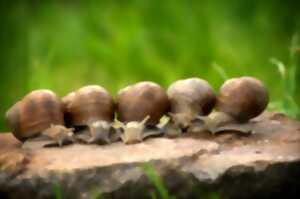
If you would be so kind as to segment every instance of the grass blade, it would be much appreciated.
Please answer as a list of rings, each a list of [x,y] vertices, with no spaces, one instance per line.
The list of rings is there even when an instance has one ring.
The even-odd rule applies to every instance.
[[[55,199],[62,199],[63,198],[62,195],[62,190],[60,185],[58,184],[54,184],[53,186],[53,190],[55,194]]]
[[[161,179],[157,174],[155,170],[151,164],[145,163],[143,167],[143,169],[147,176],[151,182],[155,187],[157,189],[158,193],[162,199],[170,199],[169,193],[168,192],[163,183]],[[154,197],[153,193],[152,196],[153,197]]]
[[[229,77],[225,71],[224,68],[219,65],[215,63],[212,63],[212,66],[215,71],[221,76],[224,81],[228,79],[229,79]]]

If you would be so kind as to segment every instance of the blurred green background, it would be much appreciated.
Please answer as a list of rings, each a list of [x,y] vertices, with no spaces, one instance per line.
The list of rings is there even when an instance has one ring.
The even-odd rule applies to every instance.
[[[143,80],[150,80],[159,83],[166,88],[174,80],[188,77],[197,76],[208,80],[213,86],[217,90],[226,78],[244,75],[254,76],[262,80],[270,90],[272,102],[270,108],[289,113],[295,118],[299,112],[297,102],[300,98],[299,91],[296,85],[300,83],[297,57],[300,55],[300,51],[297,46],[297,36],[300,32],[300,4],[292,0],[281,1],[277,0],[228,0],[224,1],[210,0],[192,0],[186,1],[164,0],[147,0],[59,1],[37,1],[26,1],[1,2],[0,19],[1,28],[0,35],[0,71],[1,75],[0,116],[0,131],[7,131],[4,116],[6,110],[29,91],[34,89],[45,88],[52,89],[61,96],[84,85],[91,84],[98,84],[103,86],[114,94],[121,88],[129,84]],[[270,58],[275,58],[271,64]]]

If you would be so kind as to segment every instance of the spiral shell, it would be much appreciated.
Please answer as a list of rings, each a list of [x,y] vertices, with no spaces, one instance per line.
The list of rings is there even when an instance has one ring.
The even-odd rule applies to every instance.
[[[164,114],[168,112],[169,108],[169,101],[166,93],[158,84],[151,82],[146,81],[144,82],[140,82],[129,86],[125,88],[120,90],[117,97],[117,115],[119,120],[126,123],[133,121],[142,121],[148,116],[150,117],[146,124],[150,124],[154,125],[158,123],[160,119]]]
[[[216,97],[212,88],[207,81],[197,78],[188,78],[190,79],[179,80],[170,85],[167,91],[171,104],[171,112],[176,114],[181,113],[185,114],[202,115],[206,115],[210,113],[214,107],[216,101]]]
[[[269,97],[268,92],[262,82],[252,77],[242,77],[238,78],[234,78],[226,81],[221,88],[218,98],[216,108],[218,111],[223,112],[231,116],[237,120],[242,122],[247,121],[261,114],[265,110],[267,106],[269,101]]]
[[[76,91],[69,94],[63,98],[64,110],[65,112],[66,120],[70,126],[85,126],[97,121],[107,121],[111,122],[114,118],[114,102],[112,96],[105,89],[100,86],[93,85],[83,87]]]

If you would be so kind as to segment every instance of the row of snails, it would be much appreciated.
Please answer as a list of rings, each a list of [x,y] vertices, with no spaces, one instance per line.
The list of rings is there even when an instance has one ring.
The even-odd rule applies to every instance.
[[[68,142],[80,141],[90,143],[106,144],[120,140],[127,144],[139,142],[149,136],[164,135],[171,136],[177,136],[182,133],[191,131],[196,126],[214,132],[216,128],[224,123],[245,123],[262,113],[268,104],[268,93],[262,82],[252,77],[240,77],[227,80],[220,89],[217,97],[207,81],[199,78],[191,78],[174,82],[166,91],[157,84],[152,82],[140,82],[129,86],[119,91],[115,101],[108,91],[99,86],[86,86],[59,99],[54,92],[47,90],[39,90],[33,91],[20,100],[7,111],[6,116],[9,126],[15,137],[22,141],[36,137],[47,137],[60,146]],[[165,114],[171,119],[161,126],[160,120]],[[214,108],[215,112],[211,113]]]

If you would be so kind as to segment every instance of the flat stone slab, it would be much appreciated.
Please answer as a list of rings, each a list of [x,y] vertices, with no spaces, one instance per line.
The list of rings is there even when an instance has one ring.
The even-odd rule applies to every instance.
[[[75,144],[65,146],[61,148],[54,147],[42,148],[31,148],[25,147],[10,134],[0,134],[0,197],[15,198],[53,198],[55,194],[54,187],[59,188],[63,196],[67,198],[91,198],[100,193],[105,198],[148,198],[157,190],[144,170],[151,165],[156,172],[161,178],[170,195],[180,198],[196,198],[214,195],[223,198],[264,198],[277,197],[281,194],[286,198],[297,198],[300,194],[300,123],[277,113],[266,113],[251,122],[254,135],[244,135],[233,132],[224,132],[215,136],[207,132],[197,133],[188,133],[178,138],[151,138],[141,143],[128,145],[119,142],[104,146]]]

